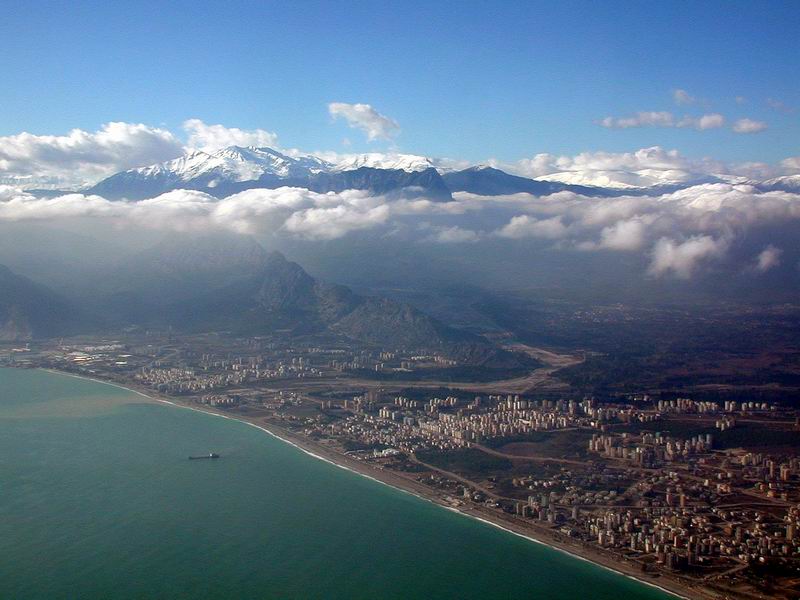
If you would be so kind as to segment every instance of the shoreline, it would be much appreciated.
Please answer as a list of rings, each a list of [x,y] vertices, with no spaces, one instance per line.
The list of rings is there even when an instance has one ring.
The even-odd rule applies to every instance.
[[[625,565],[618,565],[616,560],[599,555],[595,552],[583,554],[565,544],[536,537],[524,525],[505,522],[489,512],[485,514],[477,507],[459,507],[448,504],[429,487],[406,478],[401,475],[363,463],[335,450],[274,425],[262,423],[242,415],[231,415],[209,407],[202,407],[164,398],[115,382],[48,368],[41,368],[45,372],[72,377],[111,386],[140,396],[152,402],[169,405],[176,408],[189,410],[242,423],[255,428],[293,447],[307,455],[336,467],[428,502],[467,518],[475,520],[526,540],[546,547],[661,591],[671,596],[687,600],[694,598],[707,598],[707,594],[699,595],[697,590],[661,575],[665,580],[657,583],[643,579],[636,574],[634,569],[624,569]]]

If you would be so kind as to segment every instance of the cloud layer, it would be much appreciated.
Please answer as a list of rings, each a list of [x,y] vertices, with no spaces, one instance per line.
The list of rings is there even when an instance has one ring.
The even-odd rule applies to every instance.
[[[450,202],[390,198],[353,190],[337,193],[316,193],[302,188],[251,189],[220,200],[198,191],[177,190],[140,202],[112,202],[98,196],[71,194],[49,199],[38,198],[12,186],[0,186],[0,221],[11,222],[81,218],[102,219],[117,227],[180,230],[221,229],[250,234],[258,233],[314,240],[332,240],[362,232],[377,236],[402,235],[409,243],[436,244],[483,243],[534,244],[549,252],[594,252],[639,254],[647,264],[644,276],[690,278],[730,259],[731,249],[754,229],[800,225],[800,193],[764,192],[748,184],[716,183],[697,185],[659,196],[625,196],[601,199],[568,192],[539,197],[524,193],[488,197],[459,192]],[[762,274],[780,265],[785,251],[777,241],[748,256],[738,270]]]

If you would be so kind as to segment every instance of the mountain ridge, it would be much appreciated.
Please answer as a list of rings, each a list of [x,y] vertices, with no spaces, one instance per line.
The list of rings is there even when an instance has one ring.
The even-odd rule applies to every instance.
[[[555,182],[544,182],[510,174],[490,167],[472,167],[458,171],[441,168],[434,159],[416,155],[371,153],[349,157],[335,163],[307,154],[290,155],[270,148],[230,146],[212,153],[193,151],[173,160],[120,172],[106,178],[87,189],[85,193],[98,195],[114,200],[139,200],[156,196],[177,189],[199,190],[220,198],[248,189],[261,188],[298,187],[321,193],[340,192],[349,189],[365,190],[377,195],[400,194],[414,197],[423,196],[436,200],[451,200],[453,192],[463,191],[493,195],[524,192],[544,194],[567,190],[588,195],[607,195],[602,189]]]
[[[502,195],[520,193],[546,195],[566,191],[590,197],[651,196],[665,194],[696,185],[720,183],[751,185],[758,190],[796,192],[800,187],[797,175],[780,176],[761,181],[731,175],[701,173],[679,168],[669,170],[645,168],[627,171],[611,170],[565,171],[530,177],[509,173],[488,165],[476,165],[458,169],[446,161],[418,155],[391,152],[355,154],[329,159],[293,150],[281,151],[267,147],[233,145],[211,152],[194,150],[172,160],[118,172],[80,191],[84,193],[99,195],[111,200],[141,200],[179,189],[197,190],[221,198],[249,189],[303,188],[320,193],[335,192],[351,189],[367,191],[376,195],[390,194],[450,201],[453,193],[464,192],[482,195]],[[28,192],[44,198],[69,193],[46,185],[41,189],[30,188]]]

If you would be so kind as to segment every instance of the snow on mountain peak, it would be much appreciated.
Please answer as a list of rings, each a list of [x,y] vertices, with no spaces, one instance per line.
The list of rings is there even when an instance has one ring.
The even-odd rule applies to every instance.
[[[557,182],[570,185],[577,185],[620,190],[631,189],[629,190],[644,189],[658,186],[675,185],[687,185],[708,179],[708,176],[681,169],[652,169],[646,168],[637,170],[626,170],[616,169],[602,170],[588,169],[558,172],[540,176],[534,178],[535,180]]]
[[[131,171],[147,177],[159,176],[167,177],[176,181],[186,182],[201,178],[211,181],[243,182],[256,180],[266,175],[270,175],[283,178],[307,175],[327,170],[332,166],[319,158],[308,156],[291,157],[271,148],[229,146],[211,153],[198,150],[191,151],[181,157],[167,162],[135,169]]]
[[[762,185],[769,187],[793,192],[800,191],[800,174],[795,174],[793,175],[786,175],[777,177],[764,181]]]
[[[433,168],[445,176],[450,171],[468,169],[478,178],[488,169],[496,168],[493,163],[470,166],[466,163],[397,152],[341,155],[322,153],[323,158],[295,150],[278,150],[267,147],[230,146],[211,152],[196,150],[169,161],[116,174],[88,189],[118,197],[142,196],[149,197],[162,191],[184,187],[188,189],[219,189],[221,194],[231,190],[259,186],[267,187],[284,185],[307,186],[332,184],[317,181],[316,174],[327,173],[335,179],[341,174],[363,168],[398,171],[413,174]],[[605,164],[601,161],[598,165],[559,165],[562,170],[533,177],[536,181],[611,189],[620,193],[686,187],[703,183],[726,183],[734,185],[751,185],[766,190],[795,192],[800,189],[800,175],[778,177],[761,182],[746,177],[669,164],[631,168],[623,165]],[[485,176],[490,178],[497,175],[486,171]]]
[[[393,153],[364,153],[366,154],[349,155],[342,158],[342,160],[338,161],[332,170],[336,172],[354,170],[365,167],[371,168],[382,169],[403,170],[408,172],[423,171],[429,168],[437,168],[433,160],[427,157],[417,155]]]

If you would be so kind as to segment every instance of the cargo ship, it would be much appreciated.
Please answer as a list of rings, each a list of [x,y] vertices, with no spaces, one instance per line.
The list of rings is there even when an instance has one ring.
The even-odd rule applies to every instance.
[[[206,455],[196,456],[189,456],[189,460],[210,459],[215,459],[220,458],[220,455],[215,453],[210,453]]]

